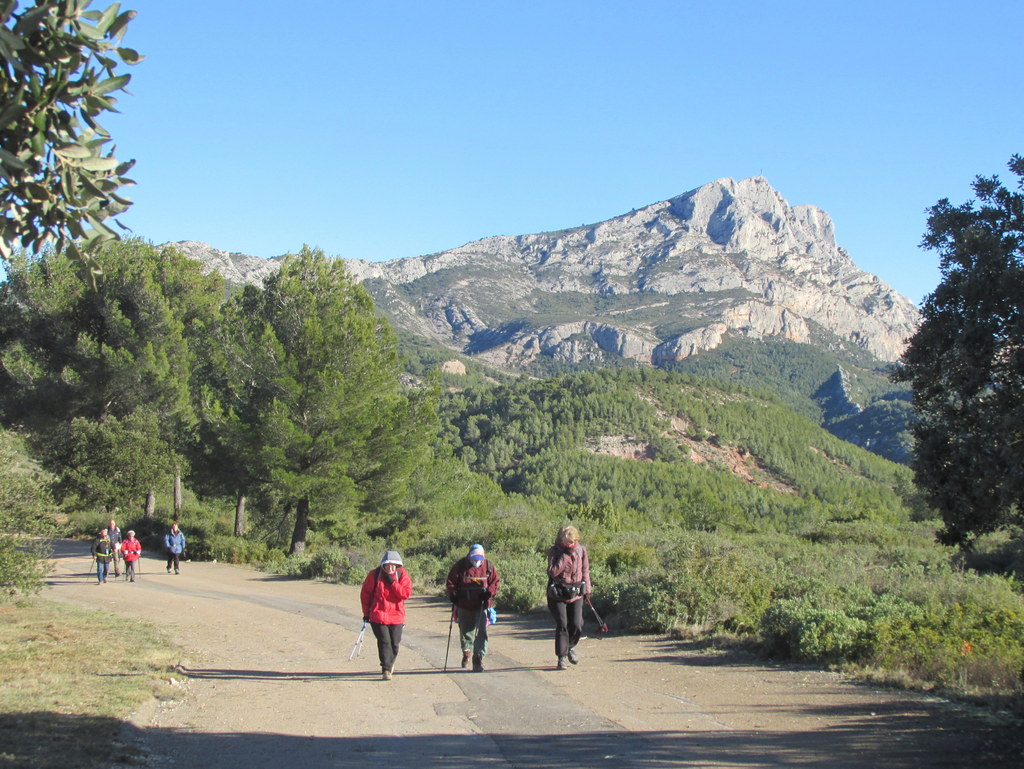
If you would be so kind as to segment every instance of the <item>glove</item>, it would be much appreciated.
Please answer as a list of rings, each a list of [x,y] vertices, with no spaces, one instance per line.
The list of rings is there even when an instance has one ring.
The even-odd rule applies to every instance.
[[[454,594],[452,594],[448,596],[449,599],[452,604],[456,604],[457,602],[457,596]]]
[[[489,600],[492,596],[492,594],[487,590],[483,590],[481,596],[482,594],[482,600],[485,601]]]
[[[362,619],[363,623],[368,623],[369,621],[369,617],[364,615]]]

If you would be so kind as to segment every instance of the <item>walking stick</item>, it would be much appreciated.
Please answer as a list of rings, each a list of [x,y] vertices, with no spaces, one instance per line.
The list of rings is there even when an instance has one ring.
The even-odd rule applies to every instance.
[[[585,599],[599,625],[598,629],[598,633],[605,633],[609,632],[608,625],[605,623],[597,612],[593,604],[589,595],[586,595]]]
[[[361,655],[362,646],[365,634],[366,624],[365,620],[362,625],[356,641],[350,654],[347,660],[351,661],[356,656]]]
[[[452,629],[456,611],[456,606],[453,605],[450,618],[448,640],[444,665],[443,672],[446,672],[448,659],[449,657],[452,634]]]

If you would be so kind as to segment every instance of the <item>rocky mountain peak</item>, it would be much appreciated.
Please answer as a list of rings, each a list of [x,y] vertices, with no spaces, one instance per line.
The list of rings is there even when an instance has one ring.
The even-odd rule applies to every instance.
[[[813,205],[792,206],[762,176],[736,181],[727,177],[603,222],[553,232],[483,239],[441,253],[377,263],[348,259],[345,264],[356,279],[368,282],[379,306],[396,325],[432,338],[461,352],[514,368],[541,356],[576,363],[622,357],[658,366],[720,345],[729,335],[751,338],[780,337],[811,344],[842,345],[864,349],[883,361],[897,360],[919,320],[914,305],[876,277],[860,270],[836,243],[831,216]],[[203,260],[229,277],[253,282],[277,264],[207,248],[211,255]]]
[[[835,260],[839,253],[835,241],[833,224],[830,216],[813,205],[792,206],[761,176],[737,181],[725,177],[669,200],[669,206],[672,213],[688,223],[694,235],[720,247],[723,252],[745,252],[765,258],[777,258],[792,253],[802,253],[826,260]]]

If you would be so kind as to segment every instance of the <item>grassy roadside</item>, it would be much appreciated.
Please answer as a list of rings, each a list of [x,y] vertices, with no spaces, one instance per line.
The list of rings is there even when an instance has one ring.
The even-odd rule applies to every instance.
[[[122,620],[118,617],[37,599],[26,606],[0,605],[0,766],[40,769],[92,769],[120,761],[133,761],[129,751],[117,742],[119,733],[128,715],[148,699],[173,697],[168,674],[179,657],[156,626]]]

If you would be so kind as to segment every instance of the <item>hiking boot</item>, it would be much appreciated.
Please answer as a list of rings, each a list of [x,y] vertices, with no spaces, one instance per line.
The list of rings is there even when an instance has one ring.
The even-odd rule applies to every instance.
[[[482,656],[478,655],[472,655],[473,672],[483,672]]]
[[[568,668],[568,664],[567,657],[562,656],[558,658],[556,669],[559,670],[565,670]]]
[[[574,649],[570,648],[568,651],[568,657],[567,655],[568,660],[571,664],[575,665],[579,663],[579,658]]]
[[[389,681],[393,679],[392,671],[387,669],[382,669],[382,680]]]
[[[468,651],[463,651],[463,654],[461,664],[461,668],[468,668],[470,663],[472,652],[467,650]]]

